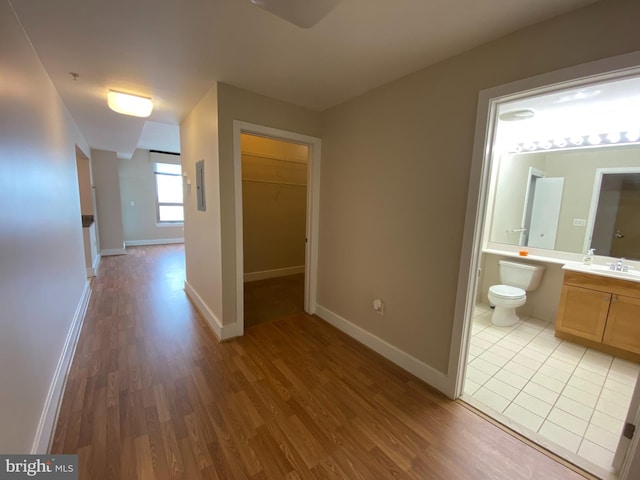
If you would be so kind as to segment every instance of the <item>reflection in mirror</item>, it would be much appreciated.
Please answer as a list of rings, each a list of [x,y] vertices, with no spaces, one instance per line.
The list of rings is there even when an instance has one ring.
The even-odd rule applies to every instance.
[[[600,255],[622,258],[640,259],[640,168],[637,173],[603,173],[597,176],[594,191],[594,198],[597,194],[597,207],[595,211],[595,217],[592,222],[593,226],[593,231],[590,245]]]
[[[609,209],[605,215],[595,214],[599,202],[594,193],[594,185],[597,180],[598,170],[615,168],[640,169],[640,145],[616,146],[501,155],[498,160],[490,234],[490,242],[536,247],[575,253],[584,253],[592,239],[591,228],[595,226],[598,233],[594,234],[596,254],[640,259],[640,248],[617,247],[617,244],[640,245],[640,231],[636,235],[633,228],[625,225],[620,231],[624,237],[610,242],[616,249],[606,248],[606,242],[602,243],[601,237],[612,228],[611,221],[615,223],[617,215],[611,220],[612,196],[605,192],[602,209]],[[620,206],[616,209],[627,223],[631,223],[640,230],[640,193],[635,193],[630,185],[638,185],[638,176],[619,180],[620,192],[617,197]],[[617,183],[605,177],[605,188],[612,189],[611,183]]]

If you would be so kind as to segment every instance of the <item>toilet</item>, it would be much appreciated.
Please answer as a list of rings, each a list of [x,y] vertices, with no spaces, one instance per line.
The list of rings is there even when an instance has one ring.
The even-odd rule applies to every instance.
[[[526,291],[533,291],[539,286],[543,273],[545,267],[541,265],[536,265],[500,260],[499,263],[499,272],[501,284],[489,287],[488,298],[490,302],[495,308],[491,321],[495,326],[511,326],[517,323],[519,319],[516,313],[516,308],[523,306],[526,302]]]

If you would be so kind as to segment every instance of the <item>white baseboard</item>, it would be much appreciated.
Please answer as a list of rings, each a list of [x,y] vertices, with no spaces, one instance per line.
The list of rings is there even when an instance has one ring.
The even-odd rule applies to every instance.
[[[170,238],[168,239],[159,239],[139,240],[135,240],[125,241],[125,247],[132,246],[157,245],[173,244],[177,244],[184,243],[184,238]]]
[[[302,273],[305,271],[305,265],[289,267],[282,268],[263,271],[244,273],[244,283],[249,282],[266,279],[280,277]]]
[[[87,277],[90,278],[95,277],[101,257],[99,254],[95,256],[92,267],[88,267],[87,270]]]
[[[214,333],[217,338],[221,341],[237,337],[243,335],[243,328],[238,322],[228,325],[223,325],[197,292],[187,281],[185,281],[184,288],[185,292],[201,315],[202,315]]]
[[[31,454],[45,454],[49,452],[65,386],[77,344],[88,306],[91,293],[90,284],[87,280],[85,285],[64,343],[49,389],[31,450]]]
[[[127,253],[125,248],[120,248],[122,249],[101,249],[100,254],[100,256],[107,256],[126,255],[126,252]]]
[[[316,315],[356,340],[365,345],[405,370],[411,373],[436,389],[442,392],[447,392],[450,383],[447,375],[419,360],[351,322],[320,305],[316,305]]]

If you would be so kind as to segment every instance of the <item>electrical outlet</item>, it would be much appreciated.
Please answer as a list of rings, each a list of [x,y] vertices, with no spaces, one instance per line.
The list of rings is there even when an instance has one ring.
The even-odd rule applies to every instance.
[[[575,218],[573,220],[573,226],[580,227],[585,227],[586,225],[586,221],[585,219]]]
[[[373,307],[374,311],[380,315],[384,315],[384,302],[380,299],[375,299],[373,302]]]

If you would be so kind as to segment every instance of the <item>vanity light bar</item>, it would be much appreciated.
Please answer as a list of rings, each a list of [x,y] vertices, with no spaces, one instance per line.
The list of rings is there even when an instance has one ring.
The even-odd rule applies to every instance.
[[[561,137],[551,140],[545,140],[533,142],[524,142],[514,145],[509,148],[509,153],[525,153],[529,152],[568,149],[589,147],[619,145],[640,144],[640,130],[630,130],[626,132],[613,132],[606,134],[590,134],[581,136]]]

